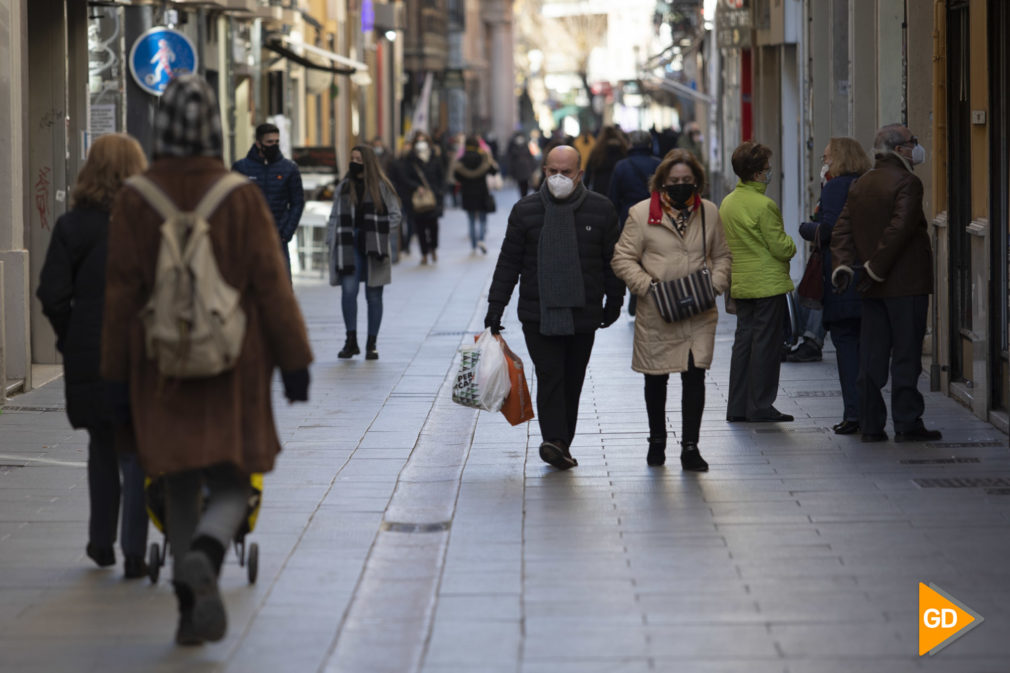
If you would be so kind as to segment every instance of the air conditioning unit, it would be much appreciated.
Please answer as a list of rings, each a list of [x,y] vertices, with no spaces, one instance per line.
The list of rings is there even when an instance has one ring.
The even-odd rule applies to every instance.
[[[374,29],[377,31],[401,31],[405,29],[404,11],[404,7],[402,3],[373,4],[374,18]]]

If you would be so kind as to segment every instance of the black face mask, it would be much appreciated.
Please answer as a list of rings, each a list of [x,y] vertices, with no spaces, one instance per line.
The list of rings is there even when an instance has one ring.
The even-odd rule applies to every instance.
[[[682,183],[678,184],[664,186],[664,190],[671,202],[673,206],[679,210],[685,209],[689,204],[696,192],[696,186],[693,184],[685,184]]]
[[[349,169],[348,173],[351,178],[355,179],[359,179],[363,176],[364,167],[362,163],[352,162],[349,165]]]
[[[261,149],[262,153],[267,161],[272,162],[278,159],[282,153],[279,145],[264,145]]]

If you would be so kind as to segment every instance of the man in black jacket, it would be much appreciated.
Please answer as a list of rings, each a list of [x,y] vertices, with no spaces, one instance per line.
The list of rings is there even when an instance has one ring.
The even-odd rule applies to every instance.
[[[256,127],[256,139],[245,158],[235,162],[231,169],[248,177],[260,187],[272,213],[281,241],[281,250],[286,263],[289,276],[291,272],[288,251],[288,243],[296,232],[304,207],[304,194],[301,176],[297,164],[283,156],[279,143],[280,135],[278,127],[268,122]]]
[[[537,376],[537,407],[542,439],[539,454],[544,461],[563,471],[578,464],[569,451],[575,433],[579,400],[597,328],[611,326],[619,316],[625,287],[609,266],[619,233],[615,208],[605,196],[587,190],[583,184],[579,153],[572,146],[558,146],[548,154],[544,164],[545,185],[537,192],[522,199],[513,207],[490,289],[485,326],[498,334],[504,309],[517,282],[519,286],[518,314]]]

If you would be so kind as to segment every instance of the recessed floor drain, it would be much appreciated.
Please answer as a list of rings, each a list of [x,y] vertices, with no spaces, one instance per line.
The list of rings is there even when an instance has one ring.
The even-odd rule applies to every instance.
[[[755,428],[753,432],[762,434],[769,433],[783,433],[806,434],[816,434],[825,432],[823,428],[790,428],[768,427],[766,428]]]
[[[987,495],[1002,496],[1010,496],[1010,488],[990,488],[985,490]]]
[[[19,469],[25,466],[21,465],[0,464],[0,474],[6,474],[16,469]]]
[[[471,332],[464,330],[460,331],[447,331],[429,332],[428,337],[440,337],[459,336],[463,336],[467,334],[471,334]]]
[[[384,521],[382,524],[381,529],[385,531],[403,533],[435,533],[449,530],[452,522],[420,523],[408,523]]]
[[[811,391],[794,391],[788,395],[793,398],[807,398],[830,397],[841,397],[843,393],[839,390],[815,390]]]
[[[930,478],[912,479],[914,483],[923,488],[1006,488],[1010,489],[1010,478],[993,478],[987,477],[969,478]]]
[[[980,458],[972,457],[954,457],[950,458],[920,459],[907,459],[901,460],[898,462],[902,464],[917,465],[940,464],[976,464],[981,462]]]
[[[928,442],[924,445],[930,448],[950,449],[961,448],[976,448],[995,447],[1006,446],[1005,442],[989,440],[987,441],[963,442]]]

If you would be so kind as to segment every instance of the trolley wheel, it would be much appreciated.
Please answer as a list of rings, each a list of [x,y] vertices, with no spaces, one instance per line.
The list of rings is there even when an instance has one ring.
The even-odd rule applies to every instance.
[[[247,569],[248,580],[250,584],[254,584],[256,582],[258,571],[258,543],[251,543],[248,548]]]
[[[148,567],[148,575],[151,583],[156,584],[159,578],[162,561],[158,543],[151,543],[149,548]]]

